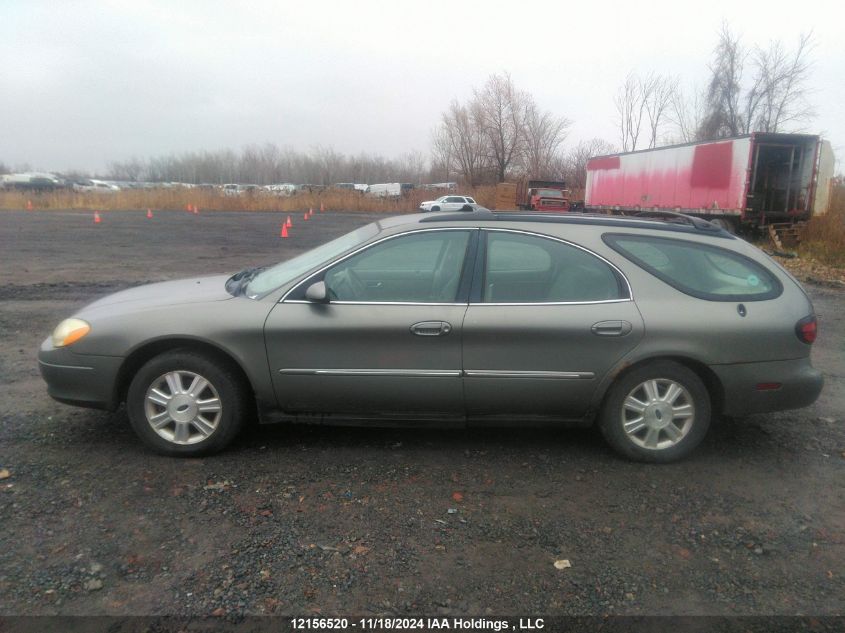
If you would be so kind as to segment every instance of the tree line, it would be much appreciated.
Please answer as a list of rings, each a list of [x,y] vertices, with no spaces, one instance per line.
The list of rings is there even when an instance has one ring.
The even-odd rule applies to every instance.
[[[422,153],[414,151],[394,159],[390,159],[374,154],[347,155],[326,147],[315,147],[308,153],[267,143],[263,145],[250,145],[237,152],[230,149],[194,152],[143,159],[135,158],[125,161],[108,163],[107,178],[122,181],[176,182],[196,184],[216,184],[235,183],[264,185],[285,183],[329,185],[341,182],[363,183],[386,182],[401,182],[420,183],[427,177],[427,161]]]

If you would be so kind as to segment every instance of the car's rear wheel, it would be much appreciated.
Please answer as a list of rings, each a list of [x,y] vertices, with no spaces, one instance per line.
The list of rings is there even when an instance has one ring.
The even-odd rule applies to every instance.
[[[245,392],[236,376],[224,365],[196,352],[184,350],[175,350],[155,357],[142,366],[131,382],[127,395],[127,411],[133,428],[140,438],[153,450],[166,455],[196,456],[217,452],[229,444],[242,428],[247,411]]]
[[[608,443],[620,453],[634,460],[653,462],[671,462],[685,457],[703,440],[710,426],[711,406],[709,394],[701,379],[690,369],[672,361],[659,361],[637,368],[626,374],[612,386],[605,400],[599,419],[599,426]]]

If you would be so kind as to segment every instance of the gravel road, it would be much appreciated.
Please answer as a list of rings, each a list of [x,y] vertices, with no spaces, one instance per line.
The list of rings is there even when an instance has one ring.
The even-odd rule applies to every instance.
[[[141,212],[106,212],[97,226],[89,213],[57,212],[0,212],[0,614],[170,614],[179,616],[261,614],[419,614],[840,615],[845,613],[845,539],[845,290],[808,286],[822,325],[813,360],[826,374],[826,388],[816,405],[804,410],[718,423],[693,458],[669,467],[628,463],[613,455],[595,431],[505,429],[461,431],[268,426],[252,430],[224,454],[206,459],[169,459],[146,452],[129,428],[124,412],[106,413],[63,406],[49,399],[35,365],[36,348],[58,321],[100,295],[137,284],[278,261],[374,219],[368,214],[319,213],[307,222],[295,215],[289,240],[279,239],[282,215],[265,213],[158,213],[150,220]]]

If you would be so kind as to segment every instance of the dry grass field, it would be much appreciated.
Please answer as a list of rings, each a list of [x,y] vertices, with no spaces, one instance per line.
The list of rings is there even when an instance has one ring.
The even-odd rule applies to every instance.
[[[423,201],[435,199],[444,194],[438,191],[414,190],[407,196],[397,200],[366,196],[357,191],[328,189],[318,193],[303,193],[288,197],[264,193],[246,194],[230,196],[217,189],[175,187],[156,189],[126,189],[112,193],[84,193],[62,190],[40,193],[9,191],[0,193],[0,209],[11,210],[25,209],[30,202],[34,210],[138,210],[142,209],[163,210],[183,210],[195,206],[202,211],[256,211],[303,212],[311,208],[318,210],[322,204],[325,210],[359,212],[394,213],[415,211]],[[473,196],[481,204],[492,208],[495,198],[495,186],[473,188],[463,188],[454,193]]]
[[[821,263],[834,266],[845,266],[845,184],[841,183],[833,189],[830,208],[827,214],[815,217],[810,221],[805,231],[800,252],[801,256],[817,260]]]

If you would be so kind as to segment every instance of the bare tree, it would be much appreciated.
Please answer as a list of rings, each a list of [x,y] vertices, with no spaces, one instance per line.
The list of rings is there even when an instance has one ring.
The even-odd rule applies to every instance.
[[[616,146],[600,138],[594,138],[587,141],[582,141],[566,154],[564,174],[568,186],[574,191],[582,191],[586,184],[586,167],[590,158],[616,152]]]
[[[780,41],[772,41],[766,50],[756,46],[751,60],[752,76],[747,86],[743,87],[743,73],[749,56],[738,35],[732,33],[727,23],[722,23],[719,38],[710,67],[711,76],[706,93],[706,112],[697,136],[701,138],[715,138],[745,134],[755,131],[777,132],[807,121],[814,114],[806,99],[807,92],[806,85],[811,69],[809,55],[813,47],[812,34],[801,35],[796,50],[789,53]]]
[[[520,157],[524,144],[524,122],[527,108],[531,98],[524,92],[517,89],[508,73],[491,75],[481,90],[475,90],[472,106],[487,142],[488,158],[496,170],[498,182],[503,182],[510,166]]]
[[[641,93],[645,106],[647,117],[649,138],[647,147],[652,148],[657,146],[662,129],[667,120],[667,115],[670,111],[671,106],[676,90],[676,79],[667,76],[651,75],[641,82]]]
[[[738,35],[732,33],[727,22],[723,22],[720,28],[718,42],[714,50],[714,59],[710,66],[711,78],[706,91],[707,111],[700,135],[705,138],[710,138],[739,135],[744,126],[740,109],[741,79],[747,54]],[[746,111],[753,110],[756,92],[752,89],[747,95],[752,101],[745,106]]]
[[[446,181],[454,173],[470,184],[485,182],[503,182],[506,178],[523,172],[535,177],[557,175],[562,164],[559,149],[566,137],[571,121],[564,117],[541,111],[529,93],[518,90],[508,73],[491,75],[481,90],[474,90],[472,98],[465,106],[454,100],[448,110],[442,114],[441,122],[432,135],[432,173],[442,174]]]
[[[312,153],[316,160],[319,171],[319,177],[316,181],[312,181],[312,184],[330,185],[338,181],[338,177],[344,168],[345,157],[330,147],[317,146]]]
[[[643,78],[632,72],[626,78],[615,98],[615,103],[620,134],[620,141],[623,151],[634,151],[646,141],[649,148],[656,146],[662,127],[667,122],[666,115],[670,108],[674,92],[674,79],[652,73]]]
[[[524,142],[523,163],[523,168],[528,175],[535,178],[553,178],[560,177],[560,166],[556,160],[560,146],[567,137],[569,128],[572,123],[568,118],[556,116],[550,112],[541,112],[533,100],[526,105],[523,127]]]
[[[813,47],[811,33],[801,35],[796,49],[791,55],[779,41],[771,42],[768,49],[756,49],[755,64],[761,92],[759,112],[755,119],[755,126],[758,131],[776,132],[791,124],[801,124],[815,114],[806,99],[806,84],[811,68],[808,56]]]
[[[432,134],[432,148],[431,175],[434,181],[450,181],[453,173],[453,155],[449,135],[444,126],[441,125],[434,130]]]
[[[480,122],[482,114],[475,103],[465,107],[454,100],[447,111],[443,113],[441,125],[442,131],[448,142],[449,150],[463,179],[469,184],[473,186],[480,183],[482,175],[487,165],[487,140]]]
[[[645,113],[645,104],[641,98],[639,81],[635,74],[630,73],[619,90],[614,101],[618,117],[617,121],[620,134],[620,143],[623,151],[632,151],[636,149],[640,134]]]
[[[144,167],[143,162],[138,158],[134,157],[126,161],[120,162],[112,162],[108,163],[107,170],[108,177],[115,180],[130,181],[136,181],[140,179],[144,171]]]
[[[701,92],[694,87],[689,97],[679,88],[673,92],[670,110],[668,115],[669,121],[673,124],[675,132],[674,141],[684,143],[688,143],[702,140],[699,135],[701,131],[705,115],[705,102]]]
[[[427,168],[427,162],[423,154],[415,149],[401,156],[398,160],[398,180],[402,182],[407,182],[417,184],[421,184],[423,175]]]

